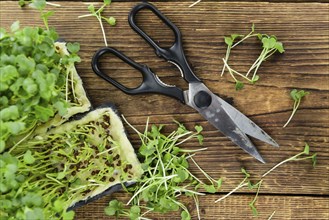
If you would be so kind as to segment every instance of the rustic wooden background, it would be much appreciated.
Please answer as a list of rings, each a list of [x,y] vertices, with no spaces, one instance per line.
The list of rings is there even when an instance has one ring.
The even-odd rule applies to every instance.
[[[328,99],[329,81],[329,1],[296,0],[256,1],[249,0],[225,1],[204,0],[192,8],[188,7],[194,0],[175,1],[151,1],[181,29],[186,55],[195,72],[211,90],[228,100],[237,108],[257,123],[280,144],[280,148],[273,148],[258,141],[254,141],[267,163],[262,165],[233,144],[208,123],[192,109],[170,98],[158,95],[128,96],[99,78],[92,72],[90,64],[93,53],[104,45],[100,29],[96,19],[92,17],[79,19],[78,16],[88,13],[86,1],[60,1],[61,7],[52,9],[57,12],[49,21],[50,25],[56,28],[62,38],[69,42],[79,42],[81,46],[80,55],[83,61],[76,66],[94,106],[110,102],[115,103],[120,111],[133,125],[142,131],[147,118],[154,124],[165,124],[168,132],[174,128],[173,118],[184,123],[191,129],[197,123],[204,127],[204,145],[209,150],[198,153],[195,158],[201,167],[215,178],[223,177],[222,190],[217,194],[200,197],[202,219],[267,219],[273,211],[277,211],[272,219],[329,219],[329,103]],[[221,59],[225,54],[226,47],[223,40],[223,36],[235,33],[248,33],[253,22],[259,32],[276,35],[284,44],[286,51],[283,55],[277,54],[263,64],[259,71],[260,81],[255,85],[246,85],[242,91],[236,92],[230,76],[219,77],[223,64]],[[186,83],[180,79],[178,70],[170,64],[156,57],[151,48],[128,27],[127,14],[138,1],[114,1],[105,12],[105,16],[113,16],[118,20],[115,27],[105,26],[109,45],[115,47],[137,61],[149,65],[160,77],[164,82],[186,88]],[[243,178],[239,168],[245,167],[256,179],[275,164],[301,151],[305,142],[309,143],[312,152],[318,152],[318,164],[314,169],[309,161],[292,162],[281,167],[267,177],[262,185],[257,205],[259,216],[254,217],[248,205],[255,193],[246,189],[241,190],[218,204],[213,202],[234,188]],[[0,1],[0,19],[1,27],[7,28],[16,20],[20,20],[22,25],[43,25],[37,12],[29,8],[19,9],[17,1]],[[127,65],[109,57],[105,69],[126,86],[138,85],[141,79],[139,73],[130,69]],[[232,59],[236,68],[242,71],[247,69],[260,51],[260,47],[256,40],[250,40],[233,52]],[[76,219],[111,219],[104,215],[103,209],[112,197],[127,197],[119,192],[77,209]],[[170,45],[171,33],[153,19],[147,13],[140,16],[139,20],[150,34],[163,45]],[[299,110],[287,128],[281,128],[291,113],[292,102],[288,94],[292,88],[304,89],[312,93],[302,102]],[[179,213],[164,215],[148,216],[155,219],[179,219]],[[128,133],[134,147],[138,148],[139,144],[137,136],[127,127]],[[193,201],[186,201],[193,214],[192,218],[197,219]],[[196,141],[191,141],[184,147],[195,149],[199,147]],[[202,174],[192,165],[191,170],[196,176],[203,178]]]

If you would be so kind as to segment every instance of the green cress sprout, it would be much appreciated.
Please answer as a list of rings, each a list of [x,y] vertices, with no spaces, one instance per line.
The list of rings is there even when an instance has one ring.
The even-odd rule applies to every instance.
[[[20,28],[18,20],[12,24],[9,32],[2,28],[0,30],[0,70],[1,74],[0,85],[0,120],[1,124],[0,137],[0,152],[8,147],[6,142],[10,138],[31,132],[36,126],[46,122],[56,114],[59,113],[62,117],[66,114],[70,106],[75,106],[76,97],[74,89],[76,83],[73,79],[73,72],[70,67],[81,60],[77,54],[79,47],[77,43],[67,45],[71,54],[64,54],[55,42],[58,38],[57,32],[52,29],[47,30],[37,27],[30,27]]]
[[[242,79],[248,82],[253,84],[259,80],[259,75],[257,75],[258,70],[262,63],[265,61],[275,53],[277,52],[282,53],[284,52],[283,44],[278,41],[276,37],[272,35],[270,36],[266,34],[255,33],[255,28],[253,23],[251,30],[247,35],[233,34],[224,38],[225,42],[227,46],[226,56],[222,59],[224,64],[221,75],[222,77],[226,69],[227,70],[235,82],[235,90],[241,90],[244,86]],[[245,74],[238,72],[228,65],[229,61],[231,50],[238,45],[248,39],[253,37],[257,37],[261,41],[262,45],[262,50],[258,58],[254,62],[249,69]]]
[[[0,155],[0,175],[1,179],[0,188],[1,193],[0,200],[1,208],[0,219],[64,219],[66,220],[73,219],[74,211],[65,211],[77,202],[95,195],[94,192],[101,192],[109,188],[109,184],[114,185],[133,178],[137,178],[137,169],[133,159],[125,158],[128,151],[112,134],[110,129],[114,122],[110,112],[107,109],[103,110],[96,110],[90,113],[80,120],[66,123],[62,126],[53,129],[48,133],[35,137],[21,144],[10,154],[7,152]],[[24,153],[19,153],[23,151],[19,148],[29,149]],[[125,155],[121,155],[123,151]]]
[[[304,92],[306,91],[302,90],[293,89],[292,91],[291,89],[290,96],[293,101],[294,101],[293,108],[292,112],[289,118],[283,127],[286,127],[290,122],[293,117],[297,111],[298,107],[299,108],[301,101],[303,97],[309,94],[309,92]]]
[[[193,158],[195,152],[207,149],[189,150],[180,147],[180,145],[193,138],[197,138],[201,145],[203,138],[201,134],[202,126],[195,126],[196,132],[188,131],[181,123],[177,122],[178,128],[167,136],[161,132],[163,125],[158,126],[152,125],[150,131],[148,131],[148,119],[144,133],[139,132],[126,121],[135,131],[139,136],[141,141],[141,145],[138,151],[138,156],[141,162],[144,173],[135,185],[127,188],[126,191],[132,195],[126,205],[117,200],[110,201],[108,207],[105,208],[105,213],[110,216],[125,217],[132,219],[147,219],[145,216],[150,212],[158,212],[163,213],[181,210],[181,218],[185,220],[192,218],[187,207],[179,200],[180,196],[187,196],[193,198],[196,205],[198,219],[200,219],[199,203],[198,196],[206,194],[197,191],[201,188],[210,193],[215,193],[221,188],[221,179],[215,180],[199,167]],[[206,177],[208,183],[206,183],[196,177],[188,170],[189,164],[188,159],[192,161]]]
[[[54,14],[54,11],[46,11],[44,10],[47,4],[48,5],[54,6],[56,7],[60,7],[60,5],[58,4],[48,2],[45,0],[19,0],[19,3],[20,7],[25,7],[23,6],[28,5],[32,8],[36,9],[40,11],[41,17],[47,30],[49,30],[48,19],[48,18]]]
[[[243,168],[242,167],[241,171],[245,176],[245,177],[240,183],[240,184],[224,196],[216,200],[215,203],[219,202],[221,201],[240,189],[247,186],[249,190],[255,189],[257,190],[254,198],[249,204],[250,207],[254,216],[258,216],[258,212],[255,206],[262,182],[263,182],[265,177],[276,169],[280,166],[288,162],[293,161],[311,160],[314,168],[316,166],[317,158],[316,160],[317,154],[315,153],[311,155],[310,154],[310,147],[306,142],[303,151],[289,158],[282,161],[266,172],[261,176],[261,179],[254,184],[251,182],[250,177],[251,175]]]
[[[109,18],[102,16],[103,10],[104,12],[105,7],[110,6],[111,2],[111,0],[104,0],[102,6],[96,10],[95,6],[92,4],[91,3],[88,7],[89,12],[90,10],[90,14],[82,15],[78,17],[80,18],[92,16],[96,17],[99,22],[102,32],[105,45],[107,47],[108,45],[105,32],[102,21],[104,20],[113,27],[116,23],[116,19],[113,17],[109,17]]]

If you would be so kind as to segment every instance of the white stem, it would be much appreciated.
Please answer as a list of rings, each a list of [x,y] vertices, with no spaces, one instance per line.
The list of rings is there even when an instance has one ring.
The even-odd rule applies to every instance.
[[[261,178],[263,178],[275,169],[285,163],[289,161],[294,159],[303,154],[303,153],[304,152],[300,153],[294,156],[282,161],[281,162],[277,164],[265,173],[263,174]]]
[[[276,212],[277,211],[273,211],[273,213],[269,216],[268,220],[271,220],[274,215]]]
[[[227,49],[225,57],[225,61],[224,64],[228,62],[229,55],[231,50],[231,46],[228,46]],[[225,67],[227,66],[224,65],[221,73],[221,77],[222,77],[225,71]]]
[[[234,80],[234,81],[238,81],[237,80],[232,72],[232,70],[228,65],[226,62],[226,61],[223,57],[222,61],[223,59],[224,65],[228,70],[231,76]]]
[[[192,157],[190,158],[197,167],[209,181],[213,183],[215,180],[201,168],[193,158]]]
[[[25,140],[32,134],[35,129],[32,129],[29,133],[15,144],[9,151],[10,154],[19,144],[20,144]]]
[[[289,118],[286,123],[285,123],[283,127],[286,127],[290,122],[297,111],[298,108],[300,103],[300,100],[295,103],[297,104],[294,104],[293,110]]]
[[[86,14],[84,15],[78,16],[78,18],[82,18],[86,17],[95,16],[92,14]]]
[[[177,176],[177,174],[175,175],[166,176],[166,178],[165,179],[161,177],[162,178],[158,178],[150,179],[144,183],[141,187],[131,198],[127,203],[126,205],[129,205],[134,198],[140,193],[144,190],[152,186],[153,186],[153,184],[147,185],[149,186],[144,187],[146,184],[152,180],[157,179],[163,179],[162,182],[165,181],[166,181],[173,178]],[[160,184],[162,184],[161,182]]]
[[[97,18],[99,22],[101,27],[102,33],[104,40],[105,46],[108,47],[108,45],[106,37],[104,28],[102,22],[101,17],[100,19],[97,15]]]
[[[182,166],[182,168],[190,174],[193,178],[199,182],[199,183],[204,184],[202,181],[192,174],[189,170]]]
[[[197,195],[193,194],[193,196],[195,203],[197,212],[198,220],[201,220],[200,212],[199,207],[199,201]]]
[[[231,48],[234,48],[235,47],[242,42],[247,39],[254,36],[258,36],[255,34],[256,35],[252,35],[253,31],[251,31],[251,32],[239,41],[232,46]]]
[[[195,191],[183,188],[178,189],[180,190],[175,190],[175,192],[187,192],[197,195],[201,195],[202,196],[206,194],[204,193],[202,193]]]
[[[209,149],[207,148],[202,148],[200,149],[192,150],[184,149],[180,149],[180,152],[191,153],[202,151]]]
[[[196,1],[190,5],[189,6],[189,7],[193,7],[194,6],[200,2],[202,1],[200,0],[198,0]]]
[[[248,77],[248,76],[253,69],[257,66],[260,59],[261,58],[264,51],[264,49],[261,53],[261,54],[255,61],[249,69],[246,74],[246,77]]]
[[[51,6],[57,7],[61,7],[61,5],[60,4],[52,3],[46,1],[46,5],[47,4]]]
[[[263,55],[262,54],[261,58],[258,63],[255,69],[253,74],[252,79],[254,79],[254,77],[255,77],[258,70],[260,66],[264,60],[264,58],[266,55],[268,51],[268,49],[265,49],[265,51]]]
[[[248,183],[243,183],[245,184],[241,184],[239,185],[227,194],[224,196],[215,201],[215,203],[216,203],[226,198],[236,191],[243,187],[248,185]]]

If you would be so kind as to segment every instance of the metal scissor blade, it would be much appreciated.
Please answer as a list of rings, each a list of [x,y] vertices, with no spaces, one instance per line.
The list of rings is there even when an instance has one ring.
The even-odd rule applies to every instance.
[[[264,131],[252,121],[247,117],[228,103],[218,97],[219,98],[222,105],[222,106],[231,118],[240,129],[246,134],[264,142],[279,148],[279,145],[275,142],[273,138],[272,138]]]
[[[189,86],[188,94],[186,94],[187,98],[186,103],[190,106],[195,109],[207,120],[215,127],[225,135],[231,139],[234,143],[241,147],[241,148],[261,162],[265,163],[263,159],[255,147],[250,140],[246,135],[236,124],[233,120],[228,114],[223,107],[221,102],[218,101],[219,97],[215,95],[202,83],[190,83]],[[210,105],[206,107],[198,107],[195,102],[195,98],[200,91],[203,91],[210,95],[212,100]]]

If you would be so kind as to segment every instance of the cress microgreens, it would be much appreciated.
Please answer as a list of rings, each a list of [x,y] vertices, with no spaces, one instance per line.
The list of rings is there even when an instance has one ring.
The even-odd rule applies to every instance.
[[[291,89],[290,96],[293,101],[294,101],[293,108],[292,112],[289,118],[286,123],[285,123],[283,127],[286,127],[290,122],[293,117],[297,111],[298,107],[299,108],[302,98],[309,94],[309,92],[304,92],[306,91],[302,90],[293,89],[292,91]]]
[[[6,148],[8,138],[19,135],[28,133],[41,123],[46,122],[58,112],[62,116],[66,114],[68,107],[77,105],[74,92],[75,82],[69,67],[73,65],[81,60],[77,54],[78,50],[78,44],[74,42],[74,48],[68,44],[68,48],[72,54],[64,54],[55,46],[55,42],[58,38],[57,32],[53,29],[45,30],[38,27],[26,27],[21,29],[18,20],[11,25],[11,33],[2,28],[0,30],[0,70],[1,74],[0,83],[0,89],[1,93],[0,100],[0,123],[1,121],[0,153]]]
[[[80,18],[92,16],[96,17],[99,22],[101,28],[104,41],[106,48],[108,45],[107,40],[105,32],[102,21],[104,20],[113,27],[116,23],[116,19],[113,17],[106,17],[102,16],[103,10],[104,12],[105,7],[110,6],[111,2],[111,0],[104,0],[102,6],[96,10],[95,6],[92,4],[91,4],[87,7],[91,14],[82,15],[77,18]]]
[[[50,6],[60,7],[60,5],[58,4],[48,2],[45,0],[19,0],[19,3],[20,7],[25,7],[23,6],[27,5],[32,8],[39,10],[42,19],[47,30],[49,30],[48,19],[48,18],[54,14],[54,11],[45,11],[46,4],[47,5],[52,5]]]
[[[255,33],[255,28],[253,23],[251,30],[247,35],[233,34],[224,38],[225,42],[227,45],[226,56],[222,59],[224,64],[221,75],[222,77],[223,75],[226,69],[227,69],[229,73],[235,82],[235,89],[240,90],[244,87],[244,83],[241,80],[243,79],[252,84],[256,83],[259,79],[259,75],[257,75],[258,70],[262,63],[265,61],[276,52],[283,53],[284,51],[283,44],[277,40],[276,36],[270,35],[265,34]],[[230,67],[228,63],[231,52],[232,49],[241,43],[248,39],[253,37],[257,37],[261,41],[262,45],[262,50],[258,58],[254,62],[249,69],[245,74],[239,72]],[[248,75],[252,73],[251,77]]]
[[[68,211],[66,210],[76,202],[86,199],[94,190],[104,191],[110,183],[118,184],[122,181],[127,181],[134,177],[136,169],[132,164],[132,160],[127,161],[121,152],[127,153],[116,141],[112,139],[112,135],[109,129],[110,124],[108,111],[98,111],[93,118],[87,115],[83,123],[79,121],[70,122],[63,128],[57,129],[57,132],[44,134],[33,138],[19,145],[11,154],[7,152],[0,155],[0,175],[1,179],[0,188],[1,193],[0,198],[0,202],[2,209],[0,213],[0,218],[11,219],[63,219],[67,220],[74,218],[74,211]],[[29,150],[24,152],[24,148]]]
[[[189,139],[196,138],[202,143],[201,126],[195,126],[196,132],[188,131],[183,124],[177,122],[178,128],[167,136],[161,133],[163,126],[158,126],[152,125],[150,131],[148,131],[148,119],[144,133],[138,131],[126,121],[128,125],[132,127],[139,136],[142,142],[138,152],[138,156],[142,164],[144,171],[144,175],[138,180],[136,184],[125,189],[133,195],[125,206],[120,202],[116,200],[110,202],[108,207],[106,207],[105,212],[108,216],[127,217],[131,219],[146,219],[144,216],[151,211],[165,213],[171,211],[177,211],[181,208],[181,218],[185,220],[192,218],[188,209],[178,198],[183,195],[190,197],[195,201],[197,213],[200,220],[198,196],[205,194],[197,191],[200,187],[209,193],[215,193],[221,188],[221,179],[216,180],[211,177],[197,165],[191,153],[206,149],[190,150],[181,148],[180,145]],[[195,164],[208,180],[208,184],[202,181],[195,176],[188,170],[189,166],[188,158]],[[133,208],[135,211],[131,212]]]
[[[315,167],[317,154],[315,153],[311,155],[310,154],[310,147],[306,142],[303,151],[291,157],[284,160],[277,164],[272,168],[262,175],[260,179],[254,184],[251,182],[250,177],[251,175],[243,168],[242,167],[241,171],[245,176],[245,178],[241,181],[239,185],[224,196],[216,200],[215,203],[221,201],[229,196],[233,193],[242,188],[248,185],[248,189],[255,189],[256,187],[257,191],[256,194],[254,198],[249,204],[250,207],[253,213],[253,215],[257,216],[258,212],[255,206],[262,182],[264,181],[265,176],[266,176],[285,163],[292,161],[311,160],[313,165],[313,167]]]

